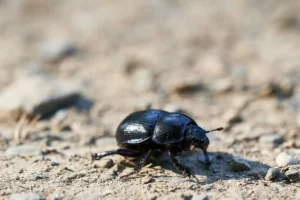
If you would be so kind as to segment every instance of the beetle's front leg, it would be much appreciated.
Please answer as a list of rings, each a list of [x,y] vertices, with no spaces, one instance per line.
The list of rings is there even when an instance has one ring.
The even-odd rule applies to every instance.
[[[172,163],[184,176],[188,176],[190,178],[191,176],[195,178],[198,184],[200,183],[200,182],[195,175],[193,171],[189,168],[179,163],[177,159],[176,159],[174,154],[173,154],[171,150],[168,150],[168,153],[170,160]]]
[[[150,149],[146,154],[141,157],[137,165],[132,172],[121,177],[119,178],[124,178],[129,176],[135,173],[138,173],[145,164],[147,161],[151,156],[153,152],[154,151]]]

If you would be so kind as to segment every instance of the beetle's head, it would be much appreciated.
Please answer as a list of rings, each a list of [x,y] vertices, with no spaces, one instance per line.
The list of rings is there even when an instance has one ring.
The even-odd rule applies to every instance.
[[[196,125],[188,125],[185,132],[185,139],[188,141],[190,150],[197,149],[201,149],[204,153],[206,162],[208,165],[209,161],[208,156],[206,151],[210,142],[206,134],[213,131],[219,131],[223,130],[223,128],[219,128],[207,131]]]

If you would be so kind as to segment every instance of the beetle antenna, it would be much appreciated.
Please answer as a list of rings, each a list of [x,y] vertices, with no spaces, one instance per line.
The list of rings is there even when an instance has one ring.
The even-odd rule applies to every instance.
[[[207,133],[215,131],[221,131],[225,128],[222,127],[218,127],[220,128],[213,129],[205,132]]]

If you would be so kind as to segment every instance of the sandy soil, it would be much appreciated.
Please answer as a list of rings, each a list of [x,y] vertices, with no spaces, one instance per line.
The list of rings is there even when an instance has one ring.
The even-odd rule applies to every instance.
[[[0,97],[1,101],[0,146],[0,199],[153,199],[300,199],[299,180],[291,181],[285,173],[294,165],[300,174],[300,22],[300,1],[205,1],[153,0],[149,1],[119,0],[86,1],[76,0],[56,1],[25,0],[19,1],[0,0]],[[111,156],[92,163],[89,154],[117,148],[114,137],[116,128],[122,119],[131,112],[150,108],[181,111],[193,117],[199,125],[207,129],[224,126],[226,131],[209,134],[211,142],[209,149],[212,164],[207,171],[201,161],[201,152],[187,152],[177,158],[194,170],[201,184],[182,176],[169,162],[166,157],[162,157],[159,164],[149,164],[138,174],[127,180],[120,180],[119,176],[130,172],[135,164],[119,156]],[[70,85],[94,105],[88,110],[74,108],[64,109],[45,119],[36,121],[26,115],[34,113],[33,105],[45,100],[45,90],[65,94],[65,85]],[[249,168],[242,171],[233,170],[235,157],[241,157]],[[268,169],[280,167],[281,172],[271,181],[265,179]],[[282,165],[275,158],[283,151],[288,162]],[[12,112],[11,106],[19,108]]]

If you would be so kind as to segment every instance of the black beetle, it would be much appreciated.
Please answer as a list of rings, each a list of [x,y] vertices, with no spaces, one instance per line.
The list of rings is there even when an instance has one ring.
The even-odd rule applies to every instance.
[[[219,131],[224,128],[218,128],[213,130],[207,131],[198,126],[192,118],[180,113],[171,113],[161,110],[155,110],[153,109],[149,110],[134,112],[126,117],[117,128],[116,137],[117,142],[120,149],[92,154],[92,160],[98,160],[103,157],[114,154],[118,154],[123,156],[136,157],[141,157],[133,172],[129,173],[126,177],[140,170],[150,157],[158,157],[162,152],[167,151],[170,160],[177,169],[185,176],[191,177],[192,176],[199,182],[191,169],[181,164],[176,160],[175,156],[185,151],[188,151],[196,148],[200,149],[204,152],[206,165],[209,165],[209,158],[206,150],[209,144],[209,140],[205,134],[212,131]]]

